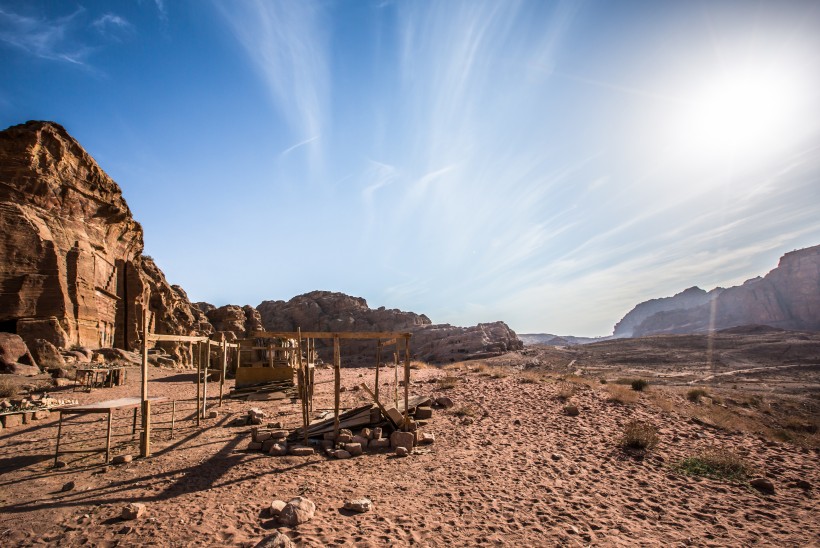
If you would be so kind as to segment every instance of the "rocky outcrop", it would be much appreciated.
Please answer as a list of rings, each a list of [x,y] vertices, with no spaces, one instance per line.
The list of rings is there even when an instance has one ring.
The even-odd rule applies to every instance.
[[[778,266],[765,276],[746,281],[743,285],[709,292],[698,290],[698,298],[707,298],[704,302],[691,306],[669,306],[677,296],[667,300],[659,299],[638,305],[630,314],[651,303],[663,301],[664,306],[650,314],[635,314],[631,319],[629,313],[616,327],[616,336],[621,325],[632,326],[631,336],[640,336],[669,333],[692,333],[744,325],[765,325],[784,329],[813,331],[820,330],[820,245],[785,254],[780,260]],[[625,333],[627,328],[622,328],[620,332]]]
[[[266,331],[296,331],[298,327],[305,331],[343,331],[382,332],[396,331],[412,333],[411,352],[416,359],[440,363],[494,354],[519,349],[524,346],[512,330],[502,322],[488,323],[466,328],[447,325],[433,325],[429,318],[422,314],[381,307],[377,309],[369,308],[365,299],[327,291],[315,291],[294,298],[289,301],[265,301],[257,307]],[[343,360],[347,364],[372,363],[375,359],[375,343],[371,341],[344,340],[342,344]],[[323,360],[331,360],[329,348],[317,340],[317,347]],[[393,358],[383,357],[386,362]]]
[[[209,309],[206,307],[205,315],[215,331],[218,332],[232,333],[235,338],[247,338],[251,332],[264,330],[262,319],[260,314],[255,308],[248,305],[241,307],[234,305],[227,305],[217,308],[212,305],[208,305]],[[202,311],[202,305],[207,303],[197,303],[197,305]]]
[[[0,333],[0,372],[8,373],[29,374],[37,374],[40,372],[23,339],[16,334],[8,333]]]
[[[74,345],[135,349],[139,343],[143,306],[148,304],[155,333],[187,334],[200,330],[201,322],[183,293],[172,288],[154,262],[142,255],[143,235],[141,226],[134,220],[118,185],[102,171],[91,156],[59,125],[49,122],[30,122],[0,131],[0,258],[0,330],[16,333],[29,343],[42,339],[62,348]]]
[[[636,328],[649,317],[666,312],[682,313],[688,310],[694,309],[707,303],[723,290],[720,287],[708,292],[698,287],[691,287],[671,297],[652,299],[639,304],[628,313],[615,325],[613,333],[615,337],[632,337]]]

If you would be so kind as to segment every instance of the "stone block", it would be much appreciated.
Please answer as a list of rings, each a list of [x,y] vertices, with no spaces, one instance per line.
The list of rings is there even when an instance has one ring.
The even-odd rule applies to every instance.
[[[121,464],[128,463],[132,462],[134,456],[126,454],[128,455],[118,455],[113,458],[112,461],[113,464]]]
[[[309,456],[314,454],[314,451],[312,447],[296,446],[290,446],[289,451],[290,455],[297,456]]]
[[[3,426],[6,428],[10,428],[22,425],[23,423],[23,418],[21,414],[9,414],[2,417]]]
[[[262,446],[261,448],[263,452],[269,452],[272,446],[277,444],[277,440],[269,439],[268,439],[263,442],[262,441]]]
[[[371,434],[371,439],[376,440],[380,439],[382,437],[383,429],[380,427],[376,427],[372,429]]]
[[[336,438],[336,442],[341,443],[348,443],[353,441],[353,437],[352,434],[344,434],[340,433]]]
[[[32,422],[33,420],[33,412],[23,412],[25,413],[21,413],[21,416],[23,424],[28,424]]]
[[[363,513],[372,510],[372,501],[367,498],[357,499],[344,502],[344,509],[356,512]]]
[[[415,415],[415,419],[420,420],[428,419],[432,417],[433,412],[432,408],[428,407],[417,407]]]
[[[247,449],[250,451],[257,451],[262,449],[262,443],[256,442],[249,442]]]
[[[417,432],[416,437],[417,445],[429,445],[435,443],[435,435],[431,432]]]
[[[50,411],[46,409],[42,410],[38,410],[33,413],[33,419],[36,420],[40,420],[48,418],[50,415]]]
[[[345,443],[344,446],[344,450],[350,453],[351,456],[358,456],[363,453],[363,449],[361,443]]]
[[[342,449],[341,449],[334,451],[334,456],[339,459],[347,459],[352,457],[351,453],[346,450]]]
[[[386,449],[390,447],[390,440],[386,438],[382,438],[376,439],[370,441],[368,445],[368,449],[375,450]]]
[[[414,444],[414,433],[409,432],[396,431],[391,434],[390,439],[390,446],[394,449],[398,447],[405,447],[408,451],[412,451]]]
[[[352,443],[356,443],[360,444],[362,448],[366,448],[369,441],[368,437],[364,437],[359,435],[360,436],[354,436],[352,440]]]
[[[269,449],[268,454],[275,456],[283,456],[288,454],[288,448],[287,444],[274,443]]]
[[[280,430],[274,430],[270,432],[269,432],[271,439],[286,439],[289,434],[288,430],[284,430],[278,429]]]
[[[146,509],[145,504],[139,503],[131,503],[123,508],[121,514],[122,519],[127,520],[132,520],[140,518],[145,513]]]
[[[401,457],[405,457],[409,455],[409,453],[408,449],[402,446],[399,446],[395,448],[395,452],[396,456]]]
[[[256,442],[263,443],[269,440],[270,440],[271,436],[270,432],[259,432],[257,431],[252,439]]]

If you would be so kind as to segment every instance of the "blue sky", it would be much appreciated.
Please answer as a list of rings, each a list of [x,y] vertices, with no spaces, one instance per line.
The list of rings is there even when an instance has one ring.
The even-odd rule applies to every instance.
[[[820,3],[807,1],[565,2],[218,1],[0,2],[0,127],[36,118],[63,124],[118,183],[145,233],[146,251],[193,300],[252,305],[321,288],[365,297],[370,305],[424,312],[435,322],[465,325],[502,319],[517,331],[603,336],[635,303],[695,286],[732,285],[772,269],[784,251],[820,244]]]

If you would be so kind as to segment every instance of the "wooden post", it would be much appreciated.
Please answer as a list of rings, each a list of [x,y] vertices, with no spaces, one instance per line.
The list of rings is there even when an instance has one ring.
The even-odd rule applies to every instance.
[[[196,417],[196,425],[200,427],[200,419],[201,397],[201,386],[202,378],[201,380],[202,370],[202,344],[201,342],[197,344],[199,349],[198,356],[199,358],[197,364],[197,394]],[[208,349],[209,351],[209,344]]]
[[[396,342],[396,350],[393,354],[394,358],[394,406],[398,409],[399,388],[398,384],[399,380],[398,374],[399,364],[399,346]]]
[[[110,408],[108,411],[107,435],[105,465],[110,462],[110,448],[111,444],[112,424],[112,411]]]
[[[150,440],[150,431],[151,427],[150,422],[150,417],[151,409],[150,400],[146,400],[142,402],[143,426],[143,431],[141,441],[141,457],[149,457],[151,453]]]
[[[333,341],[334,346],[333,350],[334,382],[334,436],[338,438],[339,430],[340,386],[340,345],[338,336],[334,336]]]
[[[298,333],[297,342],[297,350],[299,362],[299,376],[301,387],[300,393],[303,421],[303,439],[305,447],[309,445],[308,434],[309,418],[307,408],[307,373],[302,354],[301,329],[300,327],[296,329]]]
[[[375,399],[378,400],[379,392],[379,374],[381,355],[381,343],[380,338],[377,342],[376,368],[375,379]]]
[[[57,439],[55,453],[55,457],[54,466],[57,466],[61,436],[61,431],[63,415],[62,411],[59,411],[60,415],[59,417],[58,428]]]
[[[173,400],[172,405],[172,413],[171,430],[171,434],[170,436],[172,440],[174,437],[175,415],[176,413],[176,400]]]
[[[141,390],[142,410],[142,422],[143,430],[141,439],[140,450],[141,457],[146,457],[150,456],[150,404],[148,400],[148,334],[149,330],[148,321],[148,308],[146,299],[146,303],[143,308],[143,328],[142,341],[143,345],[142,360],[142,386]]]
[[[227,369],[227,337],[223,335],[222,348],[222,372],[220,380],[219,403],[220,409],[222,405],[224,383]]]
[[[404,378],[404,411],[405,409],[404,418],[404,431],[407,431],[409,427],[409,395],[410,373],[410,363],[409,340],[409,336],[404,336],[405,344],[405,355]]]
[[[203,375],[203,398],[202,407],[200,411],[203,419],[205,418],[205,413],[207,410],[207,393],[208,379],[210,364],[210,349],[211,343],[210,338],[207,344],[208,350],[206,356],[206,362]]]

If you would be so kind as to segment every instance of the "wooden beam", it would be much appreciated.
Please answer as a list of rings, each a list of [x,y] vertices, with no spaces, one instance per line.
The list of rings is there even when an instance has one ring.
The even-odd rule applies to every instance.
[[[334,376],[334,436],[338,438],[339,430],[339,418],[340,396],[340,364],[341,360],[340,355],[340,346],[338,337],[333,337],[333,346],[334,352],[333,356]]]
[[[219,401],[219,407],[222,408],[223,395],[224,383],[227,370],[227,342],[223,338],[222,351],[222,372],[220,380]]]
[[[337,337],[340,339],[380,339],[403,338],[412,336],[412,334],[407,332],[302,332],[301,336],[306,338],[325,339],[332,339]],[[259,338],[263,339],[276,338],[295,339],[299,337],[299,332],[277,332],[255,331],[250,334],[250,338]]]
[[[196,342],[203,342],[209,339],[203,336],[186,336],[180,335],[158,334],[147,334],[146,339],[147,341],[162,342],[187,342],[191,343]]]
[[[148,309],[147,304],[143,304],[143,315],[142,360],[141,369],[142,377],[141,390],[142,412],[142,421],[143,429],[140,446],[140,456],[145,457],[150,456],[150,405],[148,399],[148,334],[149,330],[148,321]]]
[[[379,341],[379,347],[383,347],[393,345],[397,343],[398,339],[397,338],[393,338],[391,339],[383,342]]]
[[[197,395],[196,418],[196,425],[200,426],[201,395],[201,384],[203,349],[202,343],[197,343],[198,351],[197,372]],[[211,347],[207,346],[209,353]]]
[[[206,357],[206,362],[205,366],[203,370],[203,395],[202,408],[197,412],[201,412],[202,418],[205,419],[205,413],[207,409],[207,396],[208,378],[210,366],[210,358],[211,354],[210,349],[210,343],[207,348]]]
[[[404,345],[405,351],[404,384],[405,389],[404,394],[404,431],[407,431],[409,427],[409,407],[408,403],[409,399],[410,369],[410,357],[409,344],[410,336],[405,337]]]

